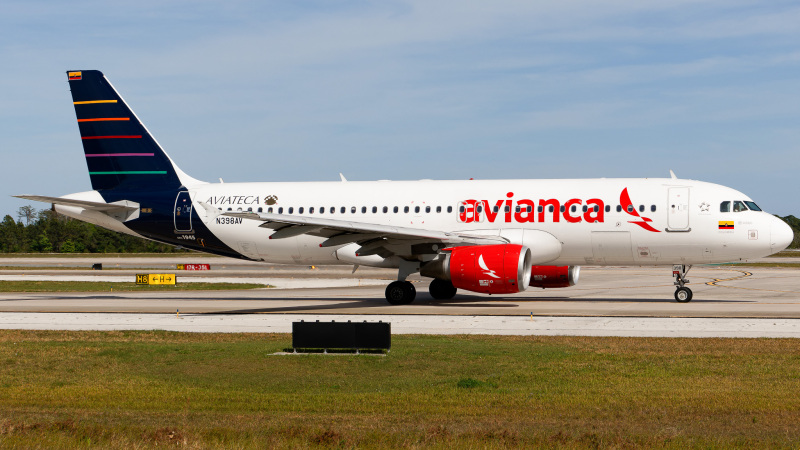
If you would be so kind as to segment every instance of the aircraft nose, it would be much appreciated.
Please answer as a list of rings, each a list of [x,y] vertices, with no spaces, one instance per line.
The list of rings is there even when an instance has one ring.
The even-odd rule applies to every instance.
[[[771,233],[771,237],[770,244],[772,252],[776,253],[783,250],[791,244],[794,238],[794,234],[791,227],[783,221],[777,218],[773,218],[770,229]]]

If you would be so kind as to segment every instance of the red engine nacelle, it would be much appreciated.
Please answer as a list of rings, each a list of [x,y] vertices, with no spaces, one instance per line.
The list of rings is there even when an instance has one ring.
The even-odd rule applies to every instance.
[[[515,244],[500,244],[496,245],[457,247],[453,248],[425,266],[420,271],[422,275],[442,279],[450,280],[454,287],[471,291],[492,294],[501,294],[516,293],[525,290],[529,284],[531,273],[531,253],[528,247]]]
[[[530,286],[545,288],[556,288],[569,287],[577,284],[580,270],[580,266],[533,266],[530,281]]]

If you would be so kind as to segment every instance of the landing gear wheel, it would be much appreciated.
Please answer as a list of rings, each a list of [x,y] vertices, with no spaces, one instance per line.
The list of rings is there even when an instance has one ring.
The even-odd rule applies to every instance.
[[[691,301],[693,295],[691,289],[684,287],[680,287],[676,289],[674,296],[677,302],[686,303]]]
[[[407,281],[396,281],[389,284],[386,289],[385,295],[388,302],[393,305],[404,305],[412,303],[416,295],[416,290],[413,285],[413,284]]]
[[[457,288],[453,286],[451,282],[443,280],[437,279],[433,279],[430,284],[429,288],[429,292],[431,296],[435,299],[439,300],[443,300],[452,299],[455,295],[457,291]]]

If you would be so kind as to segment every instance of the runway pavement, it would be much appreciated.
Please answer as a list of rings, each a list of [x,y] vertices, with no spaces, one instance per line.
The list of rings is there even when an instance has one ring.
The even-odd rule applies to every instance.
[[[73,313],[74,317],[94,313],[100,324],[108,313],[123,313],[152,318],[155,327],[156,316],[171,317],[179,310],[182,316],[233,317],[247,330],[241,315],[303,315],[315,318],[348,317],[356,321],[368,316],[392,317],[415,316],[481,318],[486,330],[498,330],[495,320],[530,321],[530,317],[572,321],[555,327],[564,330],[591,328],[598,332],[611,323],[611,329],[637,330],[638,335],[647,335],[647,329],[679,329],[708,325],[698,319],[741,319],[717,326],[719,335],[743,335],[744,330],[755,330],[757,336],[793,335],[795,324],[800,322],[800,270],[792,268],[771,268],[736,266],[706,266],[693,268],[689,275],[694,295],[693,302],[682,304],[674,301],[670,267],[583,267],[578,285],[570,288],[546,290],[531,288],[520,294],[501,296],[461,293],[451,300],[434,300],[427,293],[428,279],[412,277],[418,293],[415,303],[404,306],[390,306],[384,299],[384,286],[394,278],[394,270],[362,269],[353,274],[350,266],[307,267],[268,265],[222,258],[206,257],[193,259],[172,258],[115,258],[102,260],[90,258],[0,258],[0,280],[11,278],[42,278],[97,277],[109,281],[134,277],[137,272],[174,269],[176,263],[210,263],[213,270],[198,272],[169,271],[178,274],[178,280],[262,282],[279,287],[252,290],[61,293],[0,293],[0,327],[9,327],[17,316],[3,313]],[[777,332],[775,326],[755,320],[745,324],[744,319],[781,319],[785,330]],[[104,271],[87,270],[93,262],[103,262]],[[609,322],[610,318],[641,320],[637,323]],[[434,324],[442,320],[417,317],[419,323]],[[409,328],[435,330],[433,325],[413,325]],[[76,319],[61,315],[57,322],[68,323]],[[657,325],[641,318],[660,319],[663,324]],[[32,324],[38,323],[34,316],[26,316]],[[784,258],[770,260],[784,262]]]

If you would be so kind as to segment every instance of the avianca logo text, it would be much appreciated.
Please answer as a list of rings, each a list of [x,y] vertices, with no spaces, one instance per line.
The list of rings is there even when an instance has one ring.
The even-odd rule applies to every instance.
[[[569,223],[578,223],[584,221],[590,223],[605,222],[606,207],[602,199],[596,198],[585,200],[574,198],[562,203],[556,199],[540,199],[538,203],[528,199],[514,200],[514,192],[507,192],[507,199],[494,201],[469,199],[459,203],[458,220],[463,223],[483,222],[528,223],[550,221],[554,223],[560,222],[562,218]],[[628,221],[650,232],[661,232],[648,224],[653,221],[649,217],[641,216],[631,202],[627,187],[620,193],[620,206],[623,211],[639,220]]]
[[[551,222],[560,222],[561,218],[570,223],[577,223],[585,220],[590,223],[597,222],[604,222],[605,206],[601,199],[593,198],[585,201],[575,198],[569,200],[563,203],[556,199],[539,199],[538,206],[533,200],[527,199],[514,200],[514,192],[508,192],[506,200],[496,200],[493,205],[487,200],[466,200],[459,203],[458,220],[464,223],[481,222],[485,220],[491,223],[498,221],[510,223],[514,222],[521,223],[545,222],[549,215]]]

